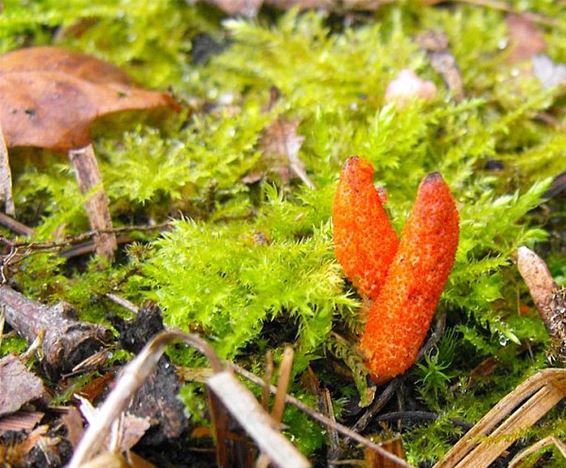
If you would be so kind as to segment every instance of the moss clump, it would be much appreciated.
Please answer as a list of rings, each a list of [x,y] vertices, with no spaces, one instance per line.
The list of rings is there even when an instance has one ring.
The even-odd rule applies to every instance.
[[[551,177],[566,169],[563,134],[535,116],[550,112],[558,125],[565,125],[561,89],[544,89],[534,78],[507,64],[506,30],[503,12],[470,6],[426,7],[419,2],[396,3],[348,24],[339,17],[295,10],[250,20],[222,18],[216,10],[173,0],[146,2],[74,0],[61,5],[53,0],[30,2],[8,0],[0,21],[0,49],[6,51],[22,45],[48,43],[69,46],[106,58],[130,71],[145,86],[170,87],[190,109],[156,129],[146,124],[125,132],[100,133],[96,146],[115,224],[147,223],[182,217],[161,237],[137,234],[138,241],[114,264],[72,264],[47,253],[24,259],[15,272],[19,284],[31,296],[54,301],[62,298],[78,306],[86,317],[101,319],[116,308],[101,299],[110,290],[138,302],[150,296],[164,308],[167,324],[200,331],[223,356],[258,366],[266,349],[297,342],[294,393],[304,393],[298,378],[308,364],[315,366],[338,402],[352,402],[358,390],[364,405],[369,394],[364,368],[351,343],[331,334],[354,335],[360,326],[359,301],[334,259],[330,225],[331,205],[341,164],[352,153],[368,158],[376,168],[376,181],[390,193],[387,208],[398,233],[408,213],[419,182],[428,172],[441,171],[457,199],[462,225],[456,263],[440,307],[447,315],[448,335],[407,379],[407,394],[423,408],[443,416],[437,422],[403,429],[410,462],[435,462],[455,441],[453,417],[473,423],[523,378],[545,366],[546,333],[535,311],[517,307],[517,298],[529,300],[512,262],[516,247],[546,241],[548,234],[544,215],[532,211],[543,202]],[[82,232],[88,225],[72,173],[59,157],[41,153],[13,158],[16,203],[24,220],[36,228],[36,240]],[[296,180],[286,183],[268,166],[263,139],[266,129],[278,119],[298,120],[298,134],[304,138],[298,154],[316,188],[311,190]],[[466,98],[458,104],[417,43],[417,34],[430,29],[445,31],[463,78]],[[383,102],[387,84],[405,67],[436,83],[440,95],[431,103],[416,102],[400,110]],[[557,62],[566,62],[565,21],[543,27],[549,55]],[[196,64],[191,57],[203,35],[226,48]],[[565,18],[554,1],[522,1],[521,6],[552,18]],[[564,435],[557,413],[529,436]],[[322,429],[307,441],[292,420],[288,427],[307,452],[320,446]],[[473,368],[489,357],[497,361],[496,371],[475,382],[470,376]],[[326,357],[350,367],[354,379],[344,381],[325,366]],[[552,250],[552,271],[563,278],[564,251]],[[185,366],[200,362],[195,356],[176,349],[171,355]],[[203,404],[190,405],[196,419],[203,418]],[[269,101],[275,87],[280,99]],[[186,393],[198,396],[200,392],[191,387]]]

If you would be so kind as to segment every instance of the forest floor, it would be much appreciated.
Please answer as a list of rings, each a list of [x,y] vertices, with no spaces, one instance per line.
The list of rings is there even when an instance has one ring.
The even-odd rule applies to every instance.
[[[454,466],[458,463],[503,466],[524,452],[523,464],[564,465],[565,439],[566,287],[566,3],[562,1],[290,1],[73,0],[69,2],[8,0],[0,3],[0,276],[0,466],[267,466],[269,461],[284,466]]]

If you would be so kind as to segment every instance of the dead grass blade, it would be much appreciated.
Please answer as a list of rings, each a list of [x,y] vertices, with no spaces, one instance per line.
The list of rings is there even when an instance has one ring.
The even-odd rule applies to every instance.
[[[566,369],[551,369],[543,370],[534,375],[521,384],[512,392],[505,397],[472,428],[446,455],[434,468],[449,468],[456,467],[461,468],[469,466],[480,467],[487,467],[530,427],[534,424],[566,396]]]
[[[533,454],[542,449],[553,445],[556,446],[566,461],[566,444],[555,437],[549,436],[539,441],[527,448],[522,451],[513,458],[509,464],[509,468],[513,468],[517,466],[526,458]]]

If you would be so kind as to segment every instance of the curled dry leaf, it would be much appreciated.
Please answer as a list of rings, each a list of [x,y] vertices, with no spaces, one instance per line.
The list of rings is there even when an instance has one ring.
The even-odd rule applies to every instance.
[[[437,89],[434,83],[422,79],[413,71],[409,69],[404,69],[390,82],[386,90],[385,98],[385,102],[390,103],[394,103],[399,107],[403,107],[412,101],[417,99],[432,100],[436,97]]]
[[[130,78],[116,67],[90,56],[54,47],[41,47],[16,50],[0,57],[0,122],[7,147],[30,146],[64,151],[85,146],[91,142],[90,129],[92,122],[103,115],[122,111],[151,109],[164,106],[176,108],[176,102],[166,93],[146,90],[135,86]]]

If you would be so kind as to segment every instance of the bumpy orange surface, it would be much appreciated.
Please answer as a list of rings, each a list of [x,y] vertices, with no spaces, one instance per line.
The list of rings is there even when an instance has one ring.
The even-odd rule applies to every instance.
[[[426,336],[438,302],[452,267],[458,243],[459,231],[458,214],[453,197],[440,174],[435,173],[426,177],[420,185],[412,212],[404,227],[399,246],[379,295],[371,307],[360,346],[375,381],[381,383],[403,373],[413,364]],[[355,211],[362,211],[356,204]],[[371,251],[371,246],[363,247]]]
[[[373,184],[373,168],[369,162],[353,156],[347,160],[342,171],[333,206],[333,234],[336,256],[343,268],[346,275],[352,282],[359,292],[375,299],[384,283],[389,268],[399,244],[396,234],[390,223],[378,193]]]

